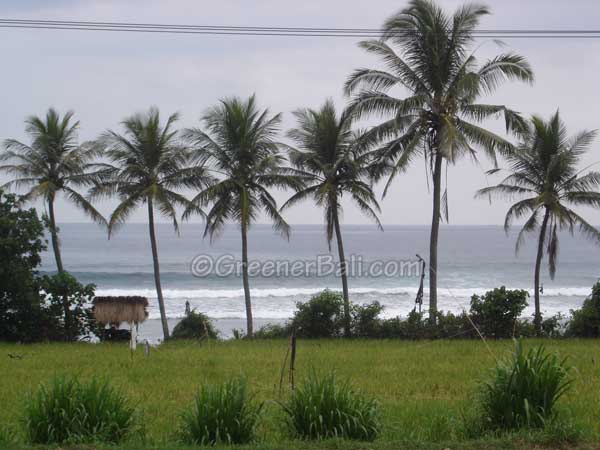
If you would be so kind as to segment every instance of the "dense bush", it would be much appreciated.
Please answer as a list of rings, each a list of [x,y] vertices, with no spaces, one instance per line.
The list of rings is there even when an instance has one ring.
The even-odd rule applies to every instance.
[[[196,395],[193,407],[182,414],[182,423],[180,429],[180,436],[184,442],[195,445],[214,445],[220,443],[229,445],[236,444],[242,444],[250,442],[255,438],[255,431],[262,408],[262,404],[258,404],[248,396],[246,382],[242,379],[234,379],[219,385],[204,385]]]
[[[314,296],[307,303],[297,303],[297,310],[292,320],[292,324],[296,329],[297,336],[308,338],[329,338],[341,336],[343,328],[343,298],[340,292],[325,290],[319,294]]]
[[[199,339],[206,338],[217,339],[218,334],[213,325],[211,320],[204,314],[198,312],[192,311],[177,324],[173,330],[171,337],[173,339]]]
[[[275,339],[286,338],[291,335],[291,325],[287,323],[283,325],[269,323],[264,325],[254,332],[254,339]]]
[[[38,277],[37,270],[41,261],[41,253],[46,247],[44,239],[44,226],[34,209],[22,210],[14,195],[4,195],[0,189],[0,340],[10,341],[31,342],[47,340],[71,341],[96,330],[89,305],[94,292],[94,285],[83,286],[66,272],[51,276]]]
[[[43,340],[46,326],[46,316],[42,309],[36,277],[36,271],[41,261],[41,253],[46,247],[44,239],[44,227],[37,215],[35,209],[24,210],[20,208],[15,195],[5,195],[0,189],[0,340],[28,342]]]
[[[533,320],[521,319],[517,320],[514,329],[514,336],[521,338],[536,337],[559,338],[565,336],[565,329],[568,325],[569,322],[562,314],[558,313],[557,314],[546,318],[542,320],[540,333],[536,328]]]
[[[434,324],[427,315],[413,310],[405,318],[397,317],[383,320],[380,316],[384,308],[378,301],[362,305],[351,304],[351,333],[352,337],[414,340],[425,339],[462,339],[481,338],[474,326],[474,323],[485,338],[533,337],[538,335],[532,321],[518,318],[527,304],[527,292],[523,290],[508,290],[503,286],[480,295],[472,295],[470,313],[436,312]],[[343,336],[343,302],[341,294],[326,290],[304,303],[300,303],[292,321],[283,325],[268,324],[255,333],[255,338],[273,339],[288,337],[295,326],[297,336],[304,338],[330,338]],[[542,323],[542,335],[546,337],[561,337],[566,323],[564,317],[559,314],[545,319]]]
[[[294,390],[290,399],[284,406],[287,424],[292,435],[301,439],[320,440],[334,437],[370,441],[375,439],[380,431],[379,410],[376,402],[353,391],[348,382],[339,382],[333,373],[320,378],[313,370],[304,382]]]
[[[275,339],[289,337],[295,326],[297,336],[305,338],[327,338],[343,336],[343,302],[341,294],[326,290],[312,298],[308,303],[297,303],[298,309],[292,321],[281,325],[277,324],[266,324],[253,334],[255,339]],[[376,337],[380,336],[381,321],[378,316],[385,308],[378,302],[363,305],[351,305],[351,335],[355,337]]]
[[[436,312],[436,323],[434,324],[422,313],[411,311],[405,319],[397,317],[389,319],[381,320],[380,332],[378,337],[391,339],[391,338],[415,340],[422,339],[451,339],[456,338],[463,339],[477,336],[476,332],[465,314],[456,315],[449,312],[446,313],[442,312]]]
[[[470,310],[470,317],[485,337],[496,338],[508,338],[513,336],[517,321],[522,312],[527,305],[528,292],[524,290],[508,290],[503,286],[487,292],[483,296],[473,295],[471,299]]]
[[[92,332],[98,333],[92,310],[90,306],[94,297],[95,284],[83,285],[67,272],[62,272],[51,276],[45,275],[39,279],[39,286],[42,291],[44,310],[52,326],[47,329],[45,338],[49,340],[68,341],[73,341]]]
[[[572,381],[569,377],[569,367],[554,354],[547,354],[543,346],[531,349],[525,354],[521,342],[517,342],[513,357],[508,361],[498,364],[491,379],[482,385],[479,401],[484,428],[494,430],[516,430],[522,428],[542,428],[556,416],[556,404],[561,397],[570,387]]]
[[[107,382],[103,382],[93,379],[87,383],[80,383],[76,378],[55,377],[48,386],[41,385],[36,394],[27,400],[25,410],[25,419],[27,434],[30,442],[42,444],[69,442],[90,442],[94,441],[118,443],[131,431],[134,425],[134,408],[130,406],[125,396],[115,389]]]
[[[380,335],[381,331],[381,321],[378,317],[385,308],[378,302],[376,301],[371,303],[360,306],[358,305],[353,305],[351,309],[351,320],[352,318],[351,329],[352,335],[356,337],[376,337]]]
[[[568,325],[566,333],[567,335],[572,337],[595,338],[600,337],[600,282],[598,282],[593,286],[591,296],[586,299],[580,310],[571,310],[572,319]]]

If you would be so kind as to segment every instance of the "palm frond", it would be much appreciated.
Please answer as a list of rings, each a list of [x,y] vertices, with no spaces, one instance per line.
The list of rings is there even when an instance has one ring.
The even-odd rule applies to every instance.
[[[515,252],[517,255],[524,242],[526,234],[531,232],[535,230],[538,225],[538,215],[540,208],[534,209],[532,214],[522,227],[518,235],[516,242],[515,248]],[[505,229],[507,228],[505,224]]]
[[[107,226],[108,224],[106,220],[95,208],[90,202],[80,194],[72,189],[68,187],[64,187],[63,190],[68,199],[73,203],[87,215],[96,223],[103,226]]]

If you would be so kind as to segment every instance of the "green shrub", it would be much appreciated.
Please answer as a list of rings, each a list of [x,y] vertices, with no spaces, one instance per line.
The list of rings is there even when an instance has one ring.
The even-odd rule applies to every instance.
[[[566,326],[568,326],[568,322],[563,314],[559,313],[549,317],[542,320],[541,327],[541,335],[545,337],[554,338],[558,338],[564,336]]]
[[[343,298],[341,293],[325,290],[319,294],[314,296],[307,303],[297,303],[297,310],[292,321],[292,325],[296,328],[297,337],[312,338],[328,338],[337,337],[342,334],[343,324]]]
[[[433,326],[428,319],[424,318],[423,314],[412,310],[408,315],[404,321],[400,321],[398,330],[396,331],[399,333],[397,337],[407,339],[428,339],[432,338],[433,330],[432,331]]]
[[[283,325],[275,324],[271,324],[269,323],[259,328],[254,334],[253,337],[256,339],[277,339],[286,338],[290,336],[291,332],[291,326],[288,324]]]
[[[247,383],[242,379],[234,379],[218,385],[206,385],[201,387],[195,398],[193,407],[182,414],[182,424],[180,430],[180,436],[184,442],[195,445],[213,445],[221,443],[229,445],[234,444],[242,444],[250,442],[255,438],[255,431],[262,408],[262,404],[257,404],[247,395]]]
[[[594,338],[600,337],[600,282],[598,282],[593,286],[591,296],[585,300],[580,310],[571,310],[572,318],[567,328],[566,334],[571,337]]]
[[[514,332],[515,337],[523,338],[532,337],[536,337],[559,338],[565,336],[565,325],[568,326],[566,319],[560,312],[542,320],[540,334],[538,331],[533,320],[521,319],[517,320],[515,325]]]
[[[41,254],[46,248],[44,237],[44,227],[37,214],[35,209],[21,209],[21,205],[15,195],[7,194],[0,188],[0,341],[23,342],[41,341],[45,339],[44,331],[47,319],[42,307],[39,291],[36,280],[36,272],[41,262]]]
[[[419,313],[411,310],[406,319],[396,318],[386,319],[380,321],[380,331],[379,336],[383,338],[393,338],[414,340],[427,339],[461,339],[479,337],[465,314],[456,315],[449,312],[446,313],[442,312],[436,312],[436,323],[432,324],[427,316],[425,318],[423,313]]]
[[[379,337],[381,330],[381,321],[378,316],[385,308],[378,302],[376,301],[369,304],[365,304],[361,306],[357,305],[352,305],[352,335],[356,337]]]
[[[512,336],[515,329],[517,320],[527,305],[528,292],[524,290],[508,290],[503,286],[487,292],[483,296],[473,295],[471,299],[470,312],[471,318],[484,336],[492,338],[508,338]]]
[[[458,314],[454,314],[450,312],[438,312],[436,316],[437,317],[433,339],[458,339],[475,338],[479,339],[479,336],[465,312]]]
[[[95,284],[84,285],[78,282],[76,278],[66,271],[52,275],[44,275],[39,280],[39,286],[43,294],[43,301],[46,305],[45,310],[54,325],[46,331],[47,339],[58,341],[75,341],[91,333],[98,334],[100,329],[96,324],[91,306],[95,291]]]
[[[369,441],[374,440],[380,431],[379,410],[376,402],[353,391],[348,382],[339,382],[333,373],[320,378],[313,370],[304,382],[294,390],[290,399],[284,406],[288,428],[293,436],[303,439],[316,440],[331,438],[344,438]]]
[[[217,339],[218,333],[213,326],[212,322],[205,314],[192,311],[177,324],[173,330],[171,337],[173,339],[199,339],[206,338]]]
[[[482,385],[480,399],[481,414],[484,428],[494,430],[517,430],[523,428],[542,428],[556,417],[556,404],[563,394],[570,388],[572,381],[569,377],[569,367],[554,354],[547,354],[543,346],[531,349],[526,354],[523,350],[521,342],[517,342],[513,357],[508,361],[498,364],[491,379]]]
[[[118,443],[132,430],[134,423],[134,408],[129,405],[124,395],[117,391],[107,382],[101,382],[94,378],[88,383],[80,383],[76,378],[56,377],[47,386],[41,385],[35,395],[28,399],[25,408],[25,422],[29,442],[43,444],[70,442],[90,442],[94,441],[114,443]]]

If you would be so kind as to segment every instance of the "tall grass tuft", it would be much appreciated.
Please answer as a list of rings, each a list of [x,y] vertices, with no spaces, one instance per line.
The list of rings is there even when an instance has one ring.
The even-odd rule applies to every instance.
[[[4,448],[4,447],[8,446],[8,444],[14,443],[16,439],[13,431],[7,427],[0,425],[0,448]]]
[[[106,381],[100,381],[94,377],[89,383],[80,383],[75,377],[54,377],[47,386],[41,384],[36,394],[27,400],[25,408],[25,421],[27,434],[30,442],[42,444],[69,442],[98,442],[119,443],[134,427],[134,408],[130,406],[125,396],[114,388]]]
[[[302,439],[319,440],[330,438],[343,438],[370,441],[376,438],[380,430],[379,412],[378,405],[375,400],[367,398],[355,392],[347,381],[339,382],[333,372],[320,378],[315,371],[311,371],[308,377],[293,393],[288,403],[284,405],[287,425],[294,436]]]
[[[247,384],[244,379],[238,378],[216,385],[203,385],[195,397],[193,407],[182,414],[182,424],[180,430],[180,436],[184,442],[195,445],[240,444],[251,442],[255,437],[256,428],[263,404],[258,404],[249,397],[247,389]]]
[[[558,401],[568,390],[571,386],[572,380],[569,376],[570,367],[567,366],[565,360],[559,360],[557,355],[547,353],[544,346],[530,349],[526,354],[519,340],[516,344],[513,357],[508,361],[498,364],[490,381],[483,383],[481,391],[480,404],[483,414],[484,428],[495,430],[517,430],[523,428],[531,428],[538,429],[543,428],[556,417],[556,405]]]

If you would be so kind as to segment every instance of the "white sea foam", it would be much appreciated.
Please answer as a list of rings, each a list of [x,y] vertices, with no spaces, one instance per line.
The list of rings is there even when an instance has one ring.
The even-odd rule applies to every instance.
[[[163,289],[163,297],[170,299],[213,299],[242,298],[244,294],[243,289]],[[308,288],[259,288],[251,289],[251,295],[256,298],[309,296],[321,292],[325,287],[312,287]],[[414,287],[380,288],[367,287],[349,289],[351,294],[357,294],[391,296],[415,296],[418,289]],[[144,296],[150,298],[156,298],[156,291],[152,289],[97,289],[96,296]],[[456,288],[450,288],[438,287],[438,295],[458,298],[470,297],[475,294],[481,294],[494,288],[488,287]],[[544,289],[544,296],[558,296],[562,297],[579,296],[586,296],[590,294],[590,287],[557,287]],[[424,288],[424,294],[428,295],[428,289]],[[526,289],[532,295],[533,289]],[[525,289],[522,287],[515,287],[512,289]]]
[[[191,306],[213,318],[245,318],[243,289],[228,290],[220,289],[166,289],[163,291],[167,316],[171,318],[184,317],[185,302],[189,301]],[[297,302],[307,301],[314,294],[322,291],[322,287],[305,288],[260,288],[252,289],[253,310],[255,317],[265,319],[287,319],[293,316]],[[377,300],[385,307],[382,317],[404,316],[413,309],[417,289],[412,287],[383,288],[363,287],[350,290],[352,301],[359,304],[366,303]],[[570,310],[580,307],[583,300],[589,293],[589,288],[579,287],[558,287],[544,290],[542,305],[545,315],[552,315],[558,313],[568,314]],[[440,310],[457,313],[469,309],[470,297],[474,294],[481,294],[490,289],[485,287],[473,288],[438,289],[438,306]],[[160,318],[156,300],[156,292],[152,289],[99,289],[96,295],[140,295],[150,298],[149,314],[150,318]],[[531,300],[529,306],[523,314],[530,316],[533,312]],[[427,289],[424,290],[424,309],[427,304]]]

